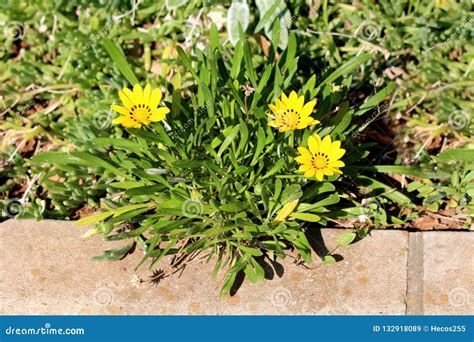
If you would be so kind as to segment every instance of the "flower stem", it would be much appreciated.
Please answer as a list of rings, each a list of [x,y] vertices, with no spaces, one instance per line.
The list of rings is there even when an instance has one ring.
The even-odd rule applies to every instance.
[[[290,147],[292,147],[293,149],[294,145],[294,131],[290,131],[289,142]]]

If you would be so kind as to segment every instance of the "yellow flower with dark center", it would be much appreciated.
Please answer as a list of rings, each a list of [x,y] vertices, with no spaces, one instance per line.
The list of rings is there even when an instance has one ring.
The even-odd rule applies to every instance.
[[[342,142],[338,141],[332,142],[331,137],[328,135],[321,139],[316,133],[308,138],[308,145],[309,149],[302,147],[298,148],[300,155],[294,159],[301,164],[299,171],[304,172],[304,176],[307,178],[315,176],[318,181],[322,181],[324,176],[331,176],[335,174],[342,174],[342,172],[338,169],[346,164],[339,159],[344,155],[345,150],[340,148]]]
[[[123,90],[119,91],[119,96],[124,106],[114,105],[110,106],[114,110],[122,115],[113,120],[113,124],[120,124],[126,127],[140,128],[143,125],[147,125],[153,122],[157,122],[163,120],[170,111],[167,107],[157,107],[162,98],[162,92],[158,89],[152,90],[148,83],[143,90],[139,84],[137,84],[133,87],[133,91],[127,88],[123,88]]]
[[[273,114],[268,114],[273,120],[268,123],[268,125],[278,129],[282,132],[299,129],[303,129],[309,126],[319,123],[319,121],[314,119],[310,116],[316,103],[315,99],[304,104],[304,96],[299,97],[295,91],[292,91],[288,97],[283,93],[281,99],[276,99],[276,105],[270,104],[269,107],[272,110]]]

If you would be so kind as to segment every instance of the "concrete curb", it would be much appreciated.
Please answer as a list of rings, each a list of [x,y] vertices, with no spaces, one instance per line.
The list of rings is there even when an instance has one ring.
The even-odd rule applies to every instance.
[[[91,256],[101,254],[104,250],[116,247],[117,243],[105,242],[98,236],[85,241],[79,237],[88,229],[80,229],[65,221],[24,221],[10,220],[0,224],[0,314],[81,315],[107,314],[228,315],[272,315],[381,314],[385,315],[424,314],[474,314],[473,262],[471,250],[474,240],[473,232],[431,232],[413,233],[397,230],[374,230],[369,237],[337,251],[343,259],[336,264],[307,269],[296,265],[288,258],[281,264],[267,265],[267,277],[273,280],[252,284],[245,279],[236,293],[222,300],[218,298],[219,282],[211,278],[213,264],[198,260],[192,263],[181,273],[165,279],[156,285],[143,282],[138,289],[131,281],[150,278],[145,267],[134,274],[134,268],[142,256],[139,251],[118,262],[99,262],[91,260]],[[348,230],[322,229],[319,237],[315,234],[314,246],[333,248],[335,237]]]

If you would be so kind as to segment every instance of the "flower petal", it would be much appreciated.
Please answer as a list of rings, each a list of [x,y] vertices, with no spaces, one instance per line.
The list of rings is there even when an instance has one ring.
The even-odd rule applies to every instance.
[[[287,96],[285,95],[287,94],[282,93],[281,97],[281,101],[287,106],[289,105],[289,100]]]
[[[116,105],[115,104],[111,106],[111,109],[117,112],[126,116],[129,116],[130,112],[129,109],[126,108],[122,106]]]
[[[324,174],[322,170],[317,170],[316,174],[316,178],[318,181],[322,181],[324,176]]]
[[[141,124],[128,117],[123,117],[124,119],[120,122],[123,126],[128,128],[131,127],[136,128],[140,128],[141,126]]]
[[[143,103],[143,92],[142,88],[139,84],[135,84],[133,88],[133,95],[136,103],[140,104]]]
[[[294,108],[296,112],[301,113],[302,109],[303,109],[304,101],[304,96],[299,96],[294,104]]]
[[[275,112],[279,109],[275,106],[276,105],[270,104],[268,105],[271,110],[275,113],[277,113]]]
[[[160,102],[162,98],[162,94],[160,90],[160,89],[157,88],[152,91],[150,98],[150,108],[153,110],[157,107]]]
[[[290,94],[288,103],[288,107],[290,107],[294,108],[294,106],[296,102],[298,99],[297,93],[294,91],[293,90]]]
[[[337,140],[333,142],[332,142],[331,146],[331,150],[335,151],[339,150],[341,145],[341,141]]]
[[[123,104],[129,109],[133,106],[134,101],[132,92],[127,88],[123,88],[122,91],[119,91],[119,96]]]
[[[314,168],[312,168],[308,169],[304,174],[304,177],[308,178],[314,176],[314,175],[316,171]]]
[[[328,135],[326,135],[323,139],[320,146],[322,152],[328,153],[330,151],[331,145],[331,137]]]
[[[309,116],[312,112],[317,101],[313,100],[304,105],[300,113],[300,114],[302,117]]]
[[[300,156],[295,157],[295,161],[297,161],[299,163],[305,163],[310,161],[310,157],[300,155]]]
[[[301,120],[297,127],[298,129],[302,129],[313,125],[319,123],[319,121],[314,119],[310,117],[308,117],[301,119]]]
[[[344,167],[345,165],[346,164],[342,161],[338,160],[333,160],[335,161],[330,161],[329,163],[329,167],[337,168],[340,167]]]
[[[318,135],[316,134],[314,135],[313,135],[308,138],[308,143],[309,149],[313,155],[320,151],[320,139]]]
[[[285,109],[287,106],[283,103],[277,98],[276,101],[276,105],[277,109]]]
[[[145,104],[149,104],[150,100],[151,90],[150,84],[148,83],[147,83],[144,89],[143,94],[143,100]]]
[[[304,165],[300,165],[299,170],[299,171],[304,172],[305,172],[311,168],[311,165],[309,164],[302,164]]]
[[[120,116],[116,118],[113,120],[112,121],[113,124],[121,124],[124,120],[128,118],[127,116],[122,116],[124,115]]]
[[[306,157],[311,158],[311,154],[309,150],[307,148],[303,147],[298,147],[298,151],[301,155]]]
[[[155,122],[163,120],[166,116],[166,114],[170,112],[169,108],[165,107],[161,107],[157,109],[150,115],[149,120],[153,122]]]
[[[328,168],[323,169],[322,171],[324,174],[325,175],[330,176],[334,175],[334,173],[333,169],[328,167]]]
[[[345,149],[339,149],[336,151],[331,151],[330,156],[331,159],[333,160],[337,160],[341,158],[345,153],[346,152]]]

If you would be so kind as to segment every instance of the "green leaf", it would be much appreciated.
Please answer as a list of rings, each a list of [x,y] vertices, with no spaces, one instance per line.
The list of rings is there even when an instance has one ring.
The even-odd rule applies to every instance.
[[[93,140],[92,138],[92,143],[101,146],[105,146],[109,145],[115,148],[134,151],[138,151],[144,149],[145,147],[134,141],[127,139],[105,138],[94,138]]]
[[[369,53],[364,53],[360,55],[349,60],[323,80],[317,87],[318,93],[321,88],[324,85],[330,84],[337,79],[342,76],[347,76],[355,69],[359,67],[369,60],[373,55]]]
[[[312,199],[316,196],[327,192],[331,192],[335,190],[335,186],[332,183],[328,182],[317,182],[312,185],[304,190],[304,193],[301,199],[303,201],[307,199]]]
[[[283,168],[285,164],[285,160],[283,159],[279,159],[271,169],[261,178],[262,180],[271,176],[278,172]]]
[[[233,128],[227,136],[226,138],[220,147],[217,154],[220,157],[222,154],[232,142],[235,138],[239,132],[240,128],[240,124],[239,124],[234,127]]]
[[[95,224],[104,220],[113,215],[113,212],[102,212],[97,214],[88,216],[81,219],[75,222],[75,226],[85,226]]]
[[[133,204],[127,205],[114,209],[111,210],[111,211],[114,215],[114,217],[116,217],[127,212],[148,207],[152,206],[151,205],[151,203],[142,203],[138,204]]]
[[[302,195],[301,186],[298,184],[291,184],[285,188],[281,195],[280,199],[280,203],[283,205],[287,203],[288,202],[293,201],[300,198]]]
[[[233,56],[232,59],[232,65],[230,73],[230,77],[234,79],[236,79],[241,69],[241,65],[243,57],[243,46],[241,42],[238,42],[234,50]]]
[[[308,92],[311,98],[311,94],[313,93],[316,82],[316,75],[312,75],[309,79],[305,84],[302,89],[302,93],[305,94]]]
[[[317,215],[308,213],[303,213],[295,212],[293,213],[289,216],[298,220],[309,222],[316,222],[320,221],[321,218]]]
[[[331,195],[315,203],[311,204],[305,203],[301,203],[298,208],[297,212],[303,212],[310,211],[314,209],[331,205],[338,203],[340,198],[338,194],[331,194]]]
[[[285,66],[287,70],[288,70],[290,66],[295,60],[295,58],[297,50],[297,44],[296,37],[293,31],[289,34],[288,45],[286,53]]]
[[[258,280],[258,278],[257,274],[250,264],[246,264],[248,265],[244,268],[244,272],[245,274],[249,279],[251,283],[256,283]]]
[[[265,278],[265,271],[263,267],[254,259],[256,258],[250,258],[251,262],[254,267],[255,271],[257,275],[257,280],[264,280]]]
[[[312,261],[312,257],[311,255],[312,249],[310,244],[305,233],[301,231],[300,231],[298,235],[298,244],[296,244],[296,247],[298,251],[302,256],[305,263],[310,264]]]
[[[165,186],[161,185],[145,185],[147,186],[136,187],[129,189],[125,192],[125,195],[131,197],[136,196],[151,195],[160,193],[161,191],[165,189]]]
[[[333,134],[337,134],[335,135],[342,134],[348,128],[352,120],[352,117],[354,112],[353,110],[349,110],[349,103],[346,101],[342,103],[341,107],[333,121],[335,123],[337,123],[336,126],[333,131]]]
[[[246,68],[246,72],[248,76],[249,77],[253,88],[257,88],[257,75],[252,62],[252,55],[249,44],[246,40],[244,43],[243,41],[244,55],[244,61]]]
[[[385,184],[373,179],[366,176],[358,175],[354,180],[358,183],[359,187],[367,187],[372,190],[383,191],[381,195],[403,206],[407,206],[411,204],[411,199],[399,191]]]
[[[212,51],[219,48],[219,34],[218,29],[215,23],[211,24],[210,35],[211,49]]]
[[[191,169],[195,169],[200,168],[204,166],[205,161],[187,160],[178,160],[174,162],[173,161],[172,166],[178,168]]]
[[[272,69],[273,70],[271,66],[267,66],[265,69],[265,70],[259,81],[258,86],[256,90],[256,96],[261,94],[265,88],[266,87],[268,87],[268,81],[272,73]],[[252,109],[254,104],[255,103],[252,103]]]
[[[221,289],[220,293],[220,297],[223,298],[229,292],[233,285],[235,281],[237,274],[245,267],[247,263],[241,259],[238,259],[235,264],[228,272],[225,279],[223,287]]]
[[[353,165],[354,170],[366,170],[375,171],[383,173],[388,173],[404,175],[418,177],[422,178],[441,179],[450,178],[450,173],[443,171],[438,171],[426,170],[421,168],[417,166],[389,165],[383,165],[369,166],[367,167],[363,166],[361,167]]]
[[[104,240],[109,241],[116,241],[120,240],[133,238],[138,236],[142,234],[151,227],[148,226],[150,225],[144,225],[139,228],[129,231],[122,232],[117,234],[111,235],[104,237]]]
[[[332,256],[330,255],[326,255],[322,260],[322,264],[332,264],[336,263],[336,259]]]
[[[257,256],[258,257],[263,255],[263,252],[259,249],[248,247],[240,245],[237,245],[238,248],[244,252],[253,256]]]
[[[380,103],[390,95],[391,95],[397,86],[394,82],[390,82],[387,86],[378,92],[373,96],[365,102],[362,105],[359,109],[354,115],[356,117],[361,115],[376,106]],[[386,110],[382,110],[380,114]]]
[[[224,295],[227,295],[232,287],[235,281],[238,271],[234,271],[232,268],[231,271],[229,271],[225,279],[225,281],[222,288],[221,287],[220,296],[222,298],[226,296]]]
[[[134,242],[132,243],[120,248],[105,251],[101,256],[96,256],[91,259],[99,261],[106,260],[120,260],[124,258],[130,251],[134,246],[135,244]]]
[[[116,217],[120,215],[137,209],[141,209],[149,206],[149,204],[137,204],[125,206],[115,209],[88,216],[76,221],[75,226],[84,226],[94,224],[103,221],[112,216]]]
[[[126,60],[125,56],[119,47],[108,38],[104,37],[103,40],[103,44],[106,50],[119,70],[131,85],[139,84],[139,82],[130,66]]]
[[[200,80],[199,76],[196,72],[192,65],[191,61],[188,56],[182,48],[178,45],[176,48],[177,51],[179,56],[180,60],[188,71],[192,74],[195,80],[199,82]]]
[[[212,118],[215,116],[215,112],[214,103],[215,103],[214,98],[211,91],[207,85],[203,82],[199,80],[199,88],[204,96],[205,104],[206,102],[206,107],[209,117]],[[208,128],[210,128],[210,125],[208,125]]]
[[[281,179],[276,179],[275,184],[274,191],[274,195],[273,200],[277,201],[281,193],[282,187],[282,183]]]
[[[43,152],[33,156],[30,160],[30,161],[36,164],[48,163],[60,165],[62,164],[66,164],[70,163],[73,164],[78,162],[78,158],[74,157],[68,153],[60,152]]]
[[[171,139],[163,126],[164,125],[157,125],[155,129],[159,135],[165,146],[175,146],[175,144]]]
[[[246,124],[243,122],[241,122],[240,125],[240,140],[239,144],[237,148],[236,155],[238,158],[240,151],[244,150],[247,144],[249,136],[249,131]]]
[[[165,140],[161,138],[159,134],[153,132],[149,132],[142,129],[136,129],[130,128],[126,130],[134,136],[137,137],[145,139],[147,141],[166,144]]]
[[[78,151],[74,152],[72,152],[71,155],[85,161],[89,163],[90,166],[96,166],[101,167],[111,172],[129,179],[133,178],[127,174],[120,169],[112,165],[106,161],[100,158],[90,154],[86,152]]]
[[[276,20],[273,26],[271,33],[271,39],[273,48],[276,50],[276,49],[279,45],[280,40],[280,36],[283,31],[283,28],[286,28],[284,24],[283,26],[282,23],[280,20]]]
[[[239,212],[244,210],[248,208],[248,203],[244,202],[233,202],[235,203],[229,203],[223,204],[218,208],[222,211],[227,212]]]
[[[444,161],[449,161],[453,160],[469,162],[473,162],[474,160],[474,150],[472,149],[451,149],[441,152],[437,157],[438,159]]]
[[[130,181],[126,182],[116,182],[110,183],[110,186],[114,188],[121,189],[129,189],[137,187],[144,186],[144,183],[142,182],[133,181]]]
[[[354,240],[356,236],[356,233],[344,233],[337,237],[336,240],[341,246],[346,246],[352,243]]]
[[[257,132],[257,144],[250,166],[253,166],[259,161],[260,155],[264,148],[266,143],[266,136],[264,131],[262,127],[259,127],[258,131]]]

